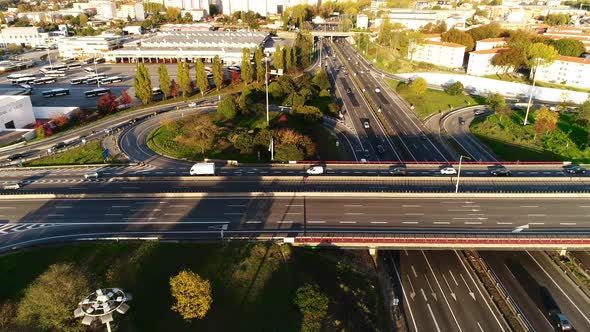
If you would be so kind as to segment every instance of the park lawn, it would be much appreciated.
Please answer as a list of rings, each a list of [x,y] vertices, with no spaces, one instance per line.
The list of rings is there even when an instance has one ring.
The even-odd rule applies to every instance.
[[[325,321],[332,331],[336,327],[352,331],[385,330],[382,302],[375,275],[359,272],[348,264],[339,250],[314,250],[303,248],[294,248],[267,243],[167,243],[146,242],[142,243],[114,243],[61,245],[27,250],[0,257],[0,299],[18,303],[28,285],[53,263],[70,263],[89,274],[92,288],[107,287],[119,287],[132,294],[131,308],[125,316],[116,315],[116,331],[300,331],[302,317],[292,302],[295,290],[306,283],[317,283],[330,300],[328,315]],[[189,269],[210,281],[212,286],[212,307],[203,320],[187,322],[170,309],[173,303],[169,290],[169,279],[183,269]]]
[[[94,140],[86,144],[60,153],[59,153],[29,162],[26,166],[36,166],[59,165],[98,164],[104,163],[102,156],[103,149],[102,148],[99,140]],[[110,156],[106,162],[113,163],[118,163],[119,161]]]
[[[590,148],[588,140],[588,129],[575,123],[575,114],[561,114],[555,131],[535,137],[534,128],[534,111],[529,117],[531,124],[527,126],[522,126],[525,111],[515,111],[511,117],[501,119],[497,114],[475,120],[470,127],[471,132],[485,143],[501,158],[510,161],[570,161],[578,163],[590,163]]]
[[[481,98],[477,98],[467,95],[462,95],[452,96],[443,91],[429,89],[423,94],[419,96],[406,89],[405,89],[398,93],[408,104],[413,104],[415,108],[414,110],[420,118],[425,118],[432,114],[436,113],[440,110],[445,111],[452,109],[480,104],[484,102]],[[386,80],[393,90],[396,91],[399,81],[387,79]]]

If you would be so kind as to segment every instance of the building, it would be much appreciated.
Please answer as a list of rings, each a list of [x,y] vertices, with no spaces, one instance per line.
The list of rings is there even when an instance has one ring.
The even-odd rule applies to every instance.
[[[427,40],[422,44],[415,45],[415,51],[411,56],[411,60],[434,64],[434,65],[451,68],[459,68],[463,66],[463,62],[465,50],[465,46],[460,44]]]
[[[418,30],[429,23],[436,24],[443,21],[447,24],[448,29],[455,27],[460,28],[464,28],[466,20],[473,16],[476,10],[470,9],[436,10],[420,10],[391,8],[386,10],[391,23],[399,23],[406,27],[407,29]],[[376,27],[383,23],[383,18],[375,19]]]
[[[183,10],[182,9],[181,14],[183,18],[187,13],[191,15],[193,19],[193,21],[199,21],[204,18],[203,17],[207,16],[207,11],[203,9],[193,9],[189,10]]]
[[[33,24],[36,23],[46,22],[47,23],[56,23],[57,20],[61,19],[62,14],[60,12],[52,11],[48,11],[46,12],[28,12],[18,13],[18,18],[22,18],[26,17],[29,22]]]
[[[489,50],[491,49],[505,46],[509,39],[509,38],[504,37],[502,38],[489,38],[476,41],[475,50],[476,51],[485,50]]]
[[[55,45],[59,40],[63,38],[63,31],[49,32],[45,32],[41,29],[36,27],[10,27],[0,30],[0,47],[5,47],[9,44],[16,44],[33,47]]]
[[[58,44],[59,56],[63,58],[77,58],[100,57],[105,57],[106,53],[121,47],[123,42],[123,38],[119,36],[107,35],[103,35],[99,36],[72,37],[65,38]]]
[[[165,63],[181,61],[193,62],[200,59],[210,63],[217,54],[225,64],[241,64],[243,48],[249,48],[254,55],[254,48],[258,46],[264,47],[265,43],[270,39],[270,35],[260,32],[233,32],[211,31],[174,31],[172,32],[158,32],[155,36],[143,39],[140,44],[135,41],[124,44],[122,48],[112,50],[105,53],[105,59],[110,62],[123,63],[143,62],[156,63]]]
[[[558,56],[560,57],[549,66],[539,66],[536,72],[536,80],[541,81],[588,89],[590,89],[590,80],[587,78],[590,77],[590,59],[565,56]]]
[[[491,75],[506,71],[506,68],[502,66],[495,66],[492,64],[492,60],[497,53],[504,51],[509,49],[507,48],[493,48],[487,49],[473,51],[469,53],[469,58],[467,68],[467,74],[469,75],[480,76]]]
[[[163,32],[182,31],[209,31],[214,29],[213,25],[208,23],[195,23],[191,24],[165,24],[160,26],[159,31]]]
[[[363,14],[359,14],[358,16],[357,14],[356,26],[357,28],[362,29],[368,29],[369,25],[369,19],[367,15]]]
[[[590,52],[590,33],[589,29],[582,27],[549,27],[542,35],[553,39],[557,39],[568,38],[575,39],[580,41],[585,45],[586,51]]]
[[[120,8],[117,11],[117,17],[125,20],[129,18],[135,21],[142,21],[145,19],[145,15],[142,3],[129,2],[127,3],[121,4]]]
[[[0,131],[4,131],[8,129],[21,129],[27,126],[35,123],[35,118],[31,101],[30,96],[26,96],[0,95]]]
[[[96,9],[97,14],[95,15],[97,16],[104,19],[112,19],[116,17],[116,6],[114,2],[108,1],[94,0],[90,0],[89,3],[91,7]]]

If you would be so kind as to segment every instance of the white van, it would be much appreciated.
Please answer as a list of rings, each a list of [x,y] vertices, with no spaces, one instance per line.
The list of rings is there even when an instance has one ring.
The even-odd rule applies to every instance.
[[[197,163],[192,166],[189,173],[191,175],[215,175],[215,164],[213,163]]]
[[[324,173],[324,167],[320,165],[314,165],[312,166],[306,170],[306,173],[310,175],[320,175]]]
[[[20,184],[18,183],[10,183],[3,186],[4,191],[5,190],[16,190],[20,188]]]

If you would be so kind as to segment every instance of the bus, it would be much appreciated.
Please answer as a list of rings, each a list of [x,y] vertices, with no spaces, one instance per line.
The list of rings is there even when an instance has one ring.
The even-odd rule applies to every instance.
[[[70,84],[74,85],[78,85],[84,83],[84,81],[88,78],[84,77],[77,77],[79,78],[74,78],[70,80]]]
[[[86,64],[90,64],[94,63],[94,58],[88,58],[81,61]]]
[[[52,77],[42,77],[44,78],[39,78],[34,80],[32,83],[36,85],[47,84],[54,83],[57,81],[56,78]]]
[[[118,76],[111,76],[109,77],[108,77],[100,79],[100,83],[103,84],[109,84],[113,83],[122,82],[123,80],[123,78]]]
[[[43,73],[45,77],[64,77],[66,76],[65,71],[59,70],[51,70]]]
[[[33,74],[11,74],[7,76],[7,79],[10,81],[17,79],[27,77],[31,77],[35,75]]]
[[[69,95],[69,89],[65,88],[58,88],[56,89],[49,90],[45,91],[42,91],[42,96],[46,98],[54,97],[59,96]]]
[[[92,97],[101,96],[106,94],[110,92],[110,88],[98,88],[93,90],[85,91],[84,93],[86,97]]]
[[[67,67],[68,69],[79,68],[81,67],[81,64],[76,62],[71,63],[67,64]]]
[[[33,83],[33,82],[38,78],[29,76],[30,77],[23,77],[15,79],[14,79],[11,81],[12,85],[29,84]]]
[[[55,64],[57,65],[52,65],[44,66],[39,69],[42,73],[44,73],[48,71],[62,71],[66,69],[67,69],[67,65],[63,64]]]
[[[83,70],[89,73],[95,73],[95,69],[90,67],[84,67]]]

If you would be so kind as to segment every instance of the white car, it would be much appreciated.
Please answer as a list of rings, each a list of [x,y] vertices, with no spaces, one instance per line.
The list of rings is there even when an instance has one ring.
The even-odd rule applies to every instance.
[[[196,107],[196,102],[191,102],[186,106],[191,107]]]
[[[93,179],[95,179],[99,177],[99,176],[98,172],[94,171],[93,172],[89,172],[84,174],[84,178],[87,179],[95,178]]]
[[[306,172],[309,175],[320,175],[324,173],[324,167],[320,165],[314,165],[307,169]]]
[[[4,191],[5,190],[16,190],[20,188],[20,184],[18,183],[10,183],[3,186]]]
[[[449,166],[440,169],[440,173],[443,175],[453,175],[457,174],[457,172],[453,167]]]
[[[375,92],[378,93],[380,93],[380,88],[375,88]]]

